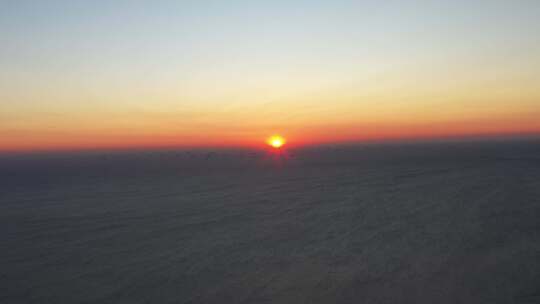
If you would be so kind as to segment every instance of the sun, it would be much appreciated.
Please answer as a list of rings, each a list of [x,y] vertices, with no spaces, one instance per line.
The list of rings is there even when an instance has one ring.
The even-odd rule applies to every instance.
[[[277,149],[282,147],[285,143],[286,141],[282,136],[278,135],[273,135],[267,139],[267,144]]]

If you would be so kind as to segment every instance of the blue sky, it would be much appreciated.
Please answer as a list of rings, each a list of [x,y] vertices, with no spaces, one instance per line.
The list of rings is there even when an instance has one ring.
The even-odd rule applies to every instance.
[[[146,130],[171,130],[168,134],[196,138],[195,129],[214,123],[226,130],[226,125],[242,122],[229,137],[265,129],[295,129],[294,133],[302,133],[301,128],[317,128],[324,124],[349,126],[368,121],[400,121],[408,124],[469,119],[500,115],[508,111],[509,120],[540,111],[538,86],[540,65],[540,1],[156,1],[3,1],[0,13],[0,113],[4,112],[0,129],[3,134],[27,134],[31,140],[33,129],[93,134],[105,131],[92,125],[98,116],[110,121],[125,121],[124,125],[108,124],[106,130],[116,130],[118,134],[138,134]],[[173,112],[186,122],[179,125],[161,125],[148,117],[166,116]],[[92,117],[79,128],[71,119],[83,116]]]

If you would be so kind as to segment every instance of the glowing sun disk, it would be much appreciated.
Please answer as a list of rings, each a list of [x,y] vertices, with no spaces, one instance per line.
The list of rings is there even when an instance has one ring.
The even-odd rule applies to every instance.
[[[278,135],[275,135],[268,138],[267,143],[271,146],[275,148],[279,148],[283,146],[285,143],[285,139],[282,137]]]

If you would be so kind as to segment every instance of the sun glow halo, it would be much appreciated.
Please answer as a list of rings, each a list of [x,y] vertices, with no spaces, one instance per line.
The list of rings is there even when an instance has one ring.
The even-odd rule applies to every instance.
[[[267,139],[267,143],[274,148],[279,149],[277,148],[281,148],[284,145],[286,141],[285,140],[282,136],[276,135],[274,135]]]

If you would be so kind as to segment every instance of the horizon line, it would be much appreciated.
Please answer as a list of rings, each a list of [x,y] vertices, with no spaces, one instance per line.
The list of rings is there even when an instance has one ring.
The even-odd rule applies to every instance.
[[[540,132],[522,132],[518,133],[478,134],[470,134],[458,135],[454,134],[438,136],[412,137],[374,138],[343,140],[332,140],[316,142],[306,142],[298,144],[292,143],[288,143],[286,149],[292,150],[297,149],[306,149],[318,147],[341,146],[348,146],[360,144],[415,144],[445,142],[458,142],[510,140],[529,140],[540,139]],[[267,146],[262,143],[257,145],[252,144],[210,145],[141,145],[78,147],[52,147],[33,149],[24,148],[20,149],[0,149],[0,156],[13,155],[50,154],[79,153],[94,153],[134,152],[157,151],[186,151],[209,150],[260,150],[258,151],[268,150]]]

